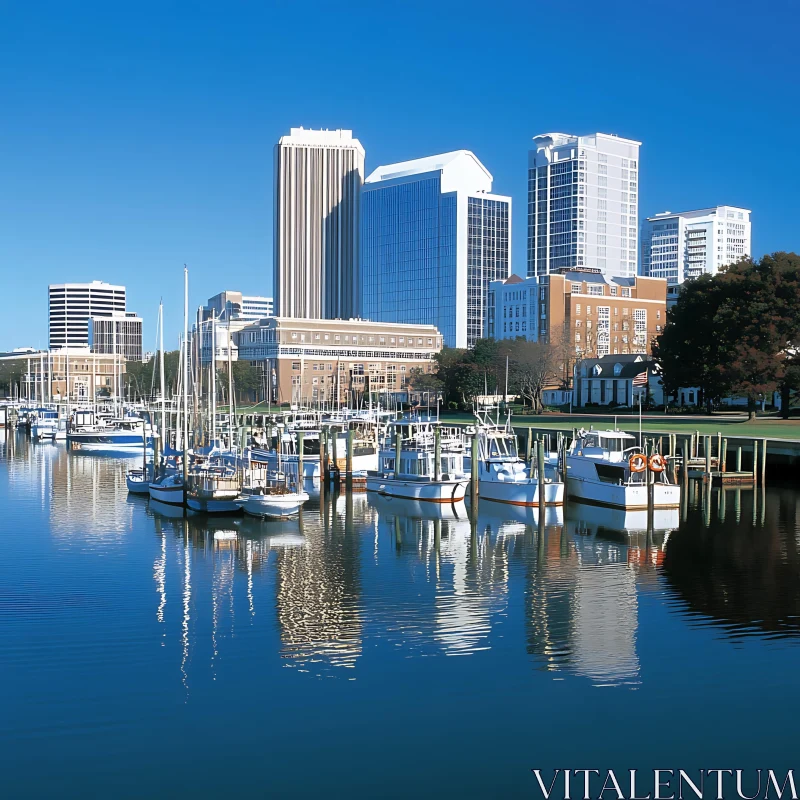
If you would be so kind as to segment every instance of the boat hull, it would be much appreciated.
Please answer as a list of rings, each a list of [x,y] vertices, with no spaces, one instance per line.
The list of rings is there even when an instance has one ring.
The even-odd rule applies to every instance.
[[[240,513],[241,507],[234,499],[225,499],[203,498],[190,495],[187,499],[187,505],[191,510],[207,513],[225,513],[229,514],[234,513]]]
[[[620,485],[590,480],[584,478],[567,476],[567,489],[569,497],[600,505],[631,510],[648,509],[648,488],[644,483],[635,485],[627,484]],[[653,508],[675,508],[680,506],[680,486],[669,484],[655,483],[653,487]]]
[[[454,503],[464,500],[468,483],[467,479],[457,479],[442,481],[422,481],[400,478],[389,478],[367,474],[367,492],[373,492],[388,497],[437,503]]]
[[[520,506],[539,506],[539,483],[535,480],[520,482],[507,482],[478,479],[478,491],[480,499]],[[564,484],[560,482],[552,482],[544,484],[544,500],[546,505],[563,505],[564,499]]]
[[[71,449],[92,452],[111,453],[132,456],[141,456],[143,452],[143,442],[141,436],[124,436],[118,437],[106,434],[94,434],[88,435],[77,433],[79,434],[67,434],[66,439]],[[153,453],[153,444],[152,439],[148,437],[146,451],[149,455]]]
[[[281,495],[245,495],[239,498],[237,504],[246,514],[257,517],[264,518],[282,519],[296,515],[302,506],[309,498],[306,492]]]
[[[127,475],[126,476],[126,484],[129,493],[145,495],[149,495],[149,484],[148,480],[133,478]]]
[[[181,485],[169,485],[165,486],[151,483],[148,490],[151,498],[160,502],[172,505],[178,505],[182,506],[184,503],[184,487]]]

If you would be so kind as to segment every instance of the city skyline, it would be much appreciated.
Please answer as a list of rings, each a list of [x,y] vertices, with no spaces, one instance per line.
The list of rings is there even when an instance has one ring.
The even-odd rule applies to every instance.
[[[791,236],[798,203],[788,189],[796,180],[798,165],[788,161],[780,181],[770,181],[762,171],[740,169],[748,148],[737,121],[770,115],[773,142],[789,136],[797,121],[797,110],[779,103],[796,68],[779,42],[788,27],[775,24],[789,6],[779,3],[752,19],[732,13],[718,20],[710,9],[692,9],[722,34],[690,57],[674,50],[655,61],[650,55],[679,31],[689,44],[693,33],[670,21],[643,7],[627,18],[626,48],[610,54],[599,42],[619,28],[621,13],[582,7],[589,20],[574,65],[550,76],[555,86],[543,103],[531,89],[530,74],[556,56],[556,43],[540,41],[535,57],[523,47],[526,22],[536,13],[538,26],[558,19],[555,9],[515,7],[483,28],[441,10],[410,9],[388,42],[370,39],[381,12],[349,16],[358,53],[343,52],[331,43],[346,25],[328,14],[303,15],[308,59],[278,85],[270,77],[291,58],[298,40],[290,35],[261,53],[257,33],[267,23],[289,31],[300,16],[293,9],[242,10],[234,21],[198,13],[186,32],[185,17],[173,9],[153,24],[155,7],[142,7],[134,20],[112,10],[93,26],[90,10],[57,8],[44,23],[23,7],[7,9],[0,39],[0,73],[9,112],[0,147],[15,157],[7,164],[0,199],[0,266],[7,289],[26,300],[7,310],[0,325],[0,349],[47,345],[45,289],[49,283],[100,280],[128,286],[128,303],[145,319],[144,349],[153,350],[158,298],[165,297],[166,343],[176,346],[181,320],[183,262],[190,268],[190,307],[231,285],[251,295],[272,295],[272,144],[292,126],[352,130],[366,150],[366,169],[461,148],[474,151],[494,176],[493,192],[513,198],[512,273],[526,275],[528,152],[540,131],[607,131],[642,142],[639,221],[669,208],[702,208],[725,204],[753,210],[753,255],[796,248]],[[476,114],[466,101],[475,89],[454,82],[459,68],[445,57],[467,51],[480,42],[488,57],[504,58],[508,78],[490,92],[479,77],[486,113]],[[692,83],[692,75],[721,62],[730,36],[752,41],[763,36],[776,43],[766,56],[743,53],[726,66],[726,85],[737,85],[736,115],[725,91],[716,95]],[[655,83],[682,88],[682,111],[673,115],[656,114],[648,99]],[[426,48],[445,23],[455,39],[439,54]],[[451,86],[445,96],[424,91],[432,69]],[[401,55],[410,36],[423,55],[412,65]],[[700,120],[706,133],[699,139],[686,127],[688,119]],[[318,84],[323,64],[343,80]],[[147,54],[141,70],[129,71],[126,64]],[[591,65],[594,85],[585,85],[585,70]]]

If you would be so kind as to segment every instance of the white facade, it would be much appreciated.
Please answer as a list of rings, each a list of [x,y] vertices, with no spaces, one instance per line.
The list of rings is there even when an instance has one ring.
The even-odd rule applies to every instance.
[[[258,296],[247,296],[235,291],[226,290],[209,299],[203,311],[203,319],[213,316],[226,320],[229,311],[231,320],[243,320],[254,321],[273,315],[274,309],[273,298]]]
[[[274,311],[274,305],[273,298],[269,297],[255,296],[246,296],[242,295],[242,307],[241,318],[253,321],[273,315]]]
[[[109,316],[92,316],[89,321],[89,339],[93,353],[116,354],[129,361],[143,361],[143,338],[142,333],[143,323],[142,318],[131,312],[115,312]]]
[[[743,208],[728,206],[717,207],[676,213],[662,212],[646,219],[642,225],[642,253],[641,272],[644,276],[665,278],[671,287],[678,286],[688,279],[696,278],[704,274],[714,275],[723,267],[752,254],[750,210]]]
[[[510,273],[511,197],[492,194],[492,175],[471,151],[461,150],[378,167],[366,179],[362,194],[361,240],[361,314],[372,321],[436,325],[448,347],[470,347],[483,336],[486,295],[490,281],[507,278]]]
[[[287,318],[348,318],[357,316],[360,291],[358,284],[360,195],[364,176],[364,149],[350,130],[310,130],[292,127],[290,135],[281,137],[274,150],[274,254],[273,265],[275,310]]]
[[[68,346],[86,347],[90,346],[89,329],[89,318],[94,317],[110,317],[116,312],[124,313],[126,309],[126,290],[124,286],[117,286],[98,281],[87,283],[69,283],[48,285],[49,344],[50,350]]]
[[[542,276],[558,269],[586,266],[600,269],[609,276],[631,277],[636,275],[638,258],[638,174],[640,142],[602,133],[579,136],[561,133],[548,133],[533,137],[535,148],[529,151],[528,184],[528,277]]]
[[[513,274],[510,278],[491,282],[487,294],[485,336],[497,340],[523,338],[529,341],[538,341],[537,331],[539,282],[535,277],[525,279]]]

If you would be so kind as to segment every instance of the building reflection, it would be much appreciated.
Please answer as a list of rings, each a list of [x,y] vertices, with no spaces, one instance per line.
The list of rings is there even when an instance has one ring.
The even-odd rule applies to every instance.
[[[656,566],[662,561],[665,543],[680,521],[678,510],[657,511],[649,521],[646,512],[628,512],[573,502],[569,505],[564,526],[560,532],[546,531],[538,538],[535,559],[528,559],[526,615],[528,650],[547,670],[566,670],[585,677],[597,684],[637,682],[640,668],[636,647],[638,620],[638,594],[643,584],[656,581]]]
[[[352,667],[362,653],[363,609],[361,603],[360,531],[369,525],[375,514],[364,494],[337,494],[325,500],[322,509],[303,511],[306,546],[283,548],[276,554],[276,606],[281,642],[281,656],[301,668],[317,669],[316,663],[321,661],[336,667]]]
[[[125,503],[128,496],[123,465],[128,466],[132,460],[90,455],[67,451],[64,443],[35,442],[21,429],[16,431],[0,429],[0,450],[12,489],[18,498],[37,499],[39,507],[48,514],[50,521],[50,535],[61,543],[73,545],[99,545],[117,540],[129,533],[132,523],[132,509]]]
[[[529,519],[508,520],[501,508],[496,514],[488,503],[481,507],[477,519],[471,519],[465,504],[439,505],[376,496],[370,499],[379,511],[377,534],[393,554],[395,564],[381,564],[392,576],[383,580],[370,608],[370,618],[377,621],[395,645],[423,653],[436,651],[451,655],[465,655],[490,648],[493,627],[504,613],[508,603],[509,567],[519,535],[527,531]],[[410,592],[409,579],[414,586]]]

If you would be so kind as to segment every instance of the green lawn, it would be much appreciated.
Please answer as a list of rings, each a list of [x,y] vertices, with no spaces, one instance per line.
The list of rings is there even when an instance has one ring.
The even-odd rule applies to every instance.
[[[775,417],[759,417],[752,421],[746,420],[746,415],[694,416],[680,416],[653,413],[644,415],[642,429],[649,432],[688,434],[698,431],[702,434],[715,434],[719,432],[726,436],[780,439],[800,439],[800,419],[782,420]],[[515,414],[512,418],[515,427],[533,426],[540,428],[569,430],[575,427],[596,428],[614,427],[614,415],[553,413],[539,416]],[[638,416],[634,414],[617,415],[617,427],[629,431],[638,430]],[[474,421],[474,416],[466,413],[442,412],[441,419],[457,423],[468,424]],[[268,405],[264,403],[254,406],[238,407],[235,412],[243,414],[268,412]],[[227,413],[227,407],[223,406],[217,410],[222,414]],[[273,412],[280,411],[274,403],[271,407]]]
[[[800,439],[800,420],[796,419],[786,421],[771,417],[761,417],[749,422],[744,415],[737,417],[724,417],[693,416],[679,417],[660,415],[644,415],[642,429],[649,432],[688,434],[698,431],[702,434],[715,434],[720,431],[724,436],[781,439]],[[542,428],[570,430],[575,427],[596,428],[614,427],[614,415],[553,414],[538,416],[515,415],[511,418],[516,427],[532,426]],[[619,415],[616,419],[618,428],[631,431],[638,430],[638,415]],[[446,414],[443,419],[466,423],[475,419],[470,414]]]

